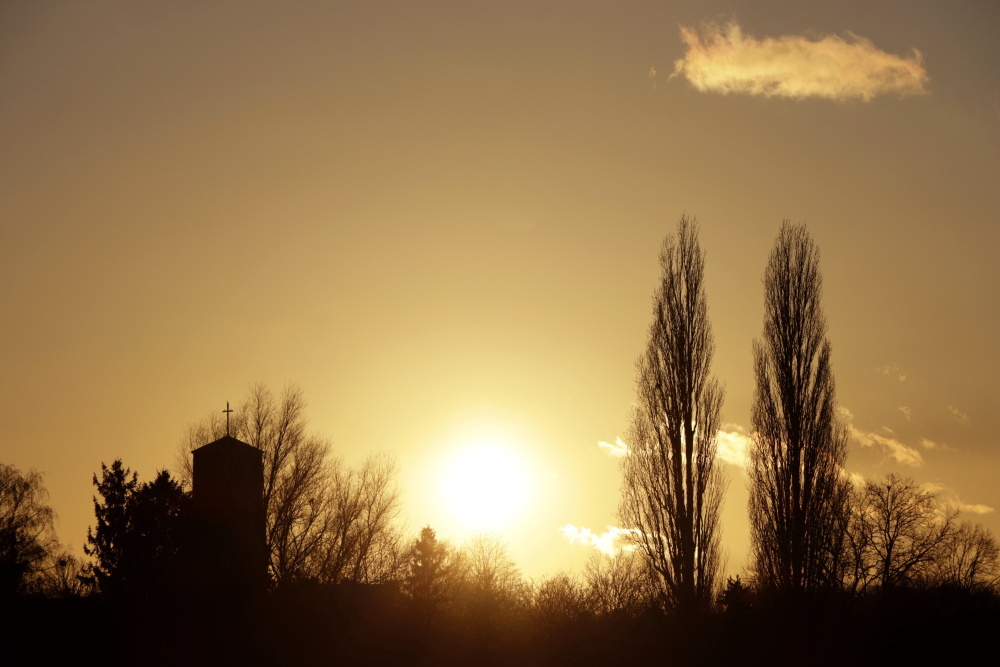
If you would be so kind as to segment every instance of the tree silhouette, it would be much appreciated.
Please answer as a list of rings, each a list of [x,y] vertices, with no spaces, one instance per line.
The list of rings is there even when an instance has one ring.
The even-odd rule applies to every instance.
[[[696,222],[682,216],[675,235],[666,237],[660,255],[662,277],[655,298],[647,350],[637,363],[637,405],[633,413],[629,438],[631,450],[622,460],[623,495],[619,513],[625,526],[639,531],[632,536],[650,562],[661,584],[661,594],[668,608],[685,615],[709,609],[714,599],[720,560],[719,510],[725,486],[716,459],[716,436],[719,425],[723,391],[709,372],[714,346],[704,289],[704,257],[699,244]]]
[[[744,584],[741,580],[739,574],[735,579],[729,577],[725,586],[719,597],[719,603],[727,615],[737,615],[745,613],[751,606],[752,593]]]
[[[191,497],[183,488],[180,482],[172,477],[166,470],[160,470],[152,481],[140,485],[130,503],[129,511],[132,532],[128,537],[129,559],[135,561],[134,570],[148,572],[151,576],[145,579],[144,587],[151,596],[175,595],[179,584],[184,582],[188,542],[187,525],[191,508]]]
[[[935,494],[921,488],[911,479],[889,474],[880,482],[869,481],[856,493],[848,534],[848,553],[852,556],[845,573],[848,587],[860,593],[874,587],[885,593],[929,579],[933,570],[938,569],[943,579],[951,578],[944,561],[952,548],[958,529],[956,522],[957,511],[937,507]],[[961,565],[953,572],[960,577]]]
[[[584,571],[589,605],[597,614],[629,617],[637,616],[653,606],[657,593],[654,588],[648,560],[641,554],[628,551],[621,551],[613,556],[602,553],[593,553],[587,562]]]
[[[574,644],[579,641],[579,630],[582,624],[594,616],[594,612],[589,603],[585,586],[575,577],[561,572],[542,581],[538,586],[533,596],[532,619],[532,626],[541,639],[550,644]]]
[[[997,585],[1000,581],[1000,546],[992,532],[981,524],[969,522],[962,522],[944,547],[932,566],[930,575],[935,583],[946,585],[968,592],[996,590]]]
[[[465,579],[477,596],[499,601],[524,602],[528,592],[517,565],[510,557],[506,543],[498,535],[486,533],[475,536],[464,546],[463,553],[465,560]]]
[[[482,534],[474,537],[463,546],[455,570],[460,582],[452,621],[467,624],[467,629],[485,641],[486,636],[494,639],[504,631],[509,631],[515,624],[524,619],[523,613],[530,607],[531,589],[525,582],[515,562],[511,559],[505,542],[496,534]]]
[[[413,543],[408,553],[405,586],[406,591],[422,612],[432,615],[440,609],[449,593],[449,587],[453,586],[451,571],[454,567],[454,559],[448,544],[437,539],[435,531],[429,526],[425,526],[421,531],[419,536]]]
[[[100,497],[94,497],[96,526],[88,529],[87,544],[84,548],[85,553],[94,558],[92,580],[98,591],[110,597],[154,597],[174,593],[183,576],[184,523],[189,512],[190,498],[178,481],[173,479],[167,471],[160,471],[152,482],[140,484],[136,473],[125,467],[119,458],[109,467],[102,463],[102,475],[100,480],[94,475],[93,482]]]
[[[565,573],[560,572],[544,580],[538,587],[534,595],[534,602],[536,614],[542,622],[554,626],[562,626],[569,625],[589,616],[593,611],[588,603],[586,588],[579,580]]]
[[[51,598],[64,599],[81,597],[89,593],[89,583],[93,578],[89,566],[76,556],[65,549],[49,553],[40,584],[41,592],[46,596]]]
[[[387,456],[373,455],[364,460],[357,468],[352,468],[335,459],[328,462],[330,476],[326,492],[331,504],[330,514],[325,517],[325,527],[317,556],[309,564],[308,573],[322,581],[334,583],[347,579],[365,583],[382,583],[400,578],[405,558],[405,547],[395,521],[399,512],[399,490],[396,483],[396,466]]]
[[[46,562],[58,546],[53,527],[54,513],[47,503],[48,497],[41,474],[33,470],[24,475],[16,467],[6,464],[0,464],[0,599],[22,594],[29,592],[46,568]]]
[[[125,467],[120,459],[115,459],[110,467],[101,464],[102,475],[99,481],[95,473],[93,481],[100,499],[94,496],[96,527],[88,528],[87,543],[83,551],[95,560],[92,573],[94,586],[104,594],[116,594],[123,586],[128,576],[127,557],[127,547],[131,530],[129,504],[139,485],[137,474]]]
[[[752,570],[761,589],[796,594],[816,592],[837,582],[836,567],[845,532],[848,485],[842,470],[846,455],[846,435],[835,416],[834,380],[830,364],[830,345],[826,338],[826,324],[820,303],[822,287],[819,269],[819,252],[805,228],[784,221],[764,273],[765,308],[763,339],[753,341],[756,388],[751,414],[752,434],[748,463]]]

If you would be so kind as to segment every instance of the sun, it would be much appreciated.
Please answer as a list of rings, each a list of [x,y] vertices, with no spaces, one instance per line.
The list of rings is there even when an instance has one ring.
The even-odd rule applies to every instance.
[[[467,532],[501,531],[522,518],[529,505],[532,488],[529,468],[512,447],[496,440],[480,439],[461,444],[443,465],[439,479],[441,500],[452,520]]]

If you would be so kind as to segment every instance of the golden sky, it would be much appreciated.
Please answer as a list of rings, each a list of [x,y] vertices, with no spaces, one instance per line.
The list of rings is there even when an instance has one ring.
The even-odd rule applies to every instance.
[[[79,550],[92,518],[92,472],[119,456],[145,480],[172,464],[185,425],[242,398],[252,382],[300,384],[308,400],[311,425],[350,463],[384,450],[399,462],[406,525],[414,533],[427,522],[456,542],[466,537],[437,499],[440,472],[471,442],[492,441],[519,461],[531,506],[503,535],[528,575],[578,568],[591,548],[565,539],[566,525],[601,533],[616,524],[618,469],[609,445],[626,432],[636,359],[645,343],[660,243],[684,212],[699,219],[717,351],[713,370],[726,387],[726,449],[737,453],[749,421],[752,382],[751,341],[762,329],[761,274],[782,219],[805,223],[820,248],[837,395],[852,434],[847,468],[867,477],[893,469],[930,485],[998,533],[1000,449],[992,432],[996,398],[1000,217],[1000,4],[986,0],[953,3],[649,2],[167,2],[3,3],[0,17],[0,461],[44,472],[63,541]],[[726,464],[730,482],[723,527],[731,574],[740,571],[748,547],[742,467]]]

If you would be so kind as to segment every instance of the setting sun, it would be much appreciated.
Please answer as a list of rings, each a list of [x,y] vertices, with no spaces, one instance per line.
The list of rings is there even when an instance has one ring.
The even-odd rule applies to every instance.
[[[442,468],[439,481],[441,501],[454,521],[464,529],[471,531],[490,531],[503,529],[522,516],[527,506],[531,492],[530,475],[526,465],[511,448],[498,441],[484,439],[471,442],[458,448]]]

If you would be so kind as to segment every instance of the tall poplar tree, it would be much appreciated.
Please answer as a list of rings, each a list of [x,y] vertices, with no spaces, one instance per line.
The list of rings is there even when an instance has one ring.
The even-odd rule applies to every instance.
[[[636,531],[632,535],[654,571],[665,606],[676,613],[689,614],[708,609],[714,597],[720,563],[719,511],[725,487],[717,461],[717,434],[724,391],[709,373],[714,347],[704,288],[704,256],[700,247],[696,222],[682,216],[675,235],[666,237],[660,255],[662,278],[654,297],[653,316],[646,351],[637,362],[637,398],[629,434],[630,452],[622,459],[623,489],[619,515],[625,526]]]
[[[842,547],[847,521],[849,484],[843,472],[846,455],[846,432],[836,419],[834,379],[830,365],[831,346],[826,337],[826,322],[821,306],[822,287],[818,249],[804,226],[783,223],[764,274],[765,310],[762,339],[754,341],[753,350],[756,387],[751,416],[752,438],[748,460],[752,568],[760,588],[784,594],[809,594],[837,584],[838,553]]]

